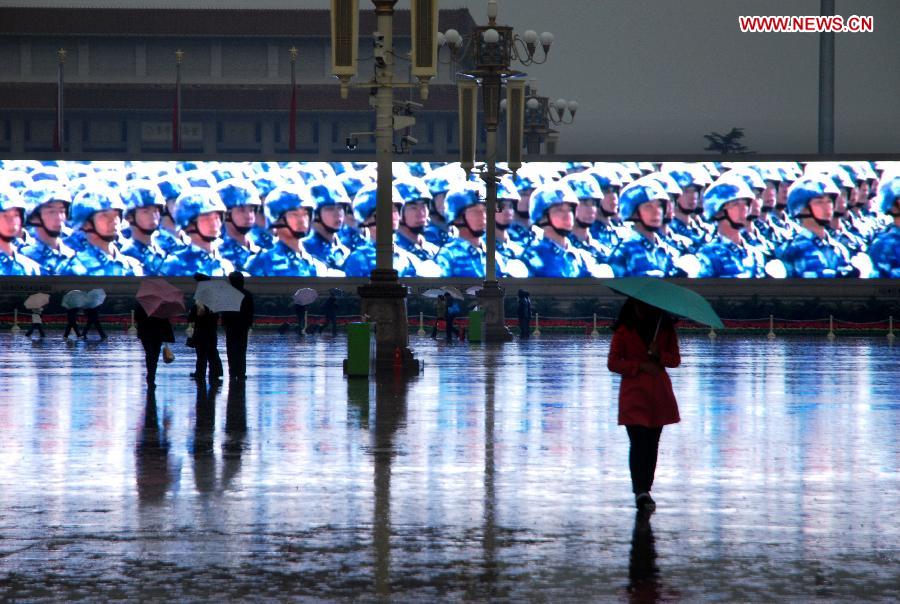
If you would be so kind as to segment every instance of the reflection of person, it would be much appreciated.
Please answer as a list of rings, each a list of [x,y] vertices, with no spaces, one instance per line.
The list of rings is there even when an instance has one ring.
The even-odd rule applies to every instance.
[[[164,499],[172,478],[169,468],[168,452],[169,448],[168,440],[164,431],[160,429],[155,393],[155,389],[148,389],[142,429],[136,448],[136,477],[138,496],[141,504],[154,503],[161,503]]]
[[[528,339],[530,336],[530,321],[532,313],[532,303],[528,292],[524,290],[520,289],[518,293],[518,302],[517,313],[521,339]]]
[[[45,333],[42,324],[42,308],[31,309],[31,325],[24,335],[29,338],[36,329],[38,331],[41,338],[45,338]]]
[[[636,602],[655,602],[660,599],[661,593],[658,575],[659,571],[656,561],[657,556],[652,528],[647,514],[639,511],[636,515],[629,561],[629,580],[628,591],[630,600]]]
[[[76,337],[81,338],[81,333],[78,326],[78,320],[79,308],[69,308],[66,313],[67,319],[67,324],[63,336],[63,340],[69,337],[71,331],[74,331]]]
[[[650,494],[656,468],[659,441],[663,426],[680,421],[676,399],[666,369],[680,366],[680,355],[677,337],[672,319],[660,310],[630,297],[624,304],[616,321],[612,326],[614,333],[608,357],[608,369],[622,376],[620,387],[618,421],[619,425],[625,425],[630,442],[629,464],[636,507],[649,513],[655,510],[655,503]]]
[[[146,376],[147,387],[155,387],[155,378],[161,349],[164,342],[174,342],[174,333],[169,319],[154,317],[149,317],[143,307],[138,302],[134,310],[134,317],[137,329],[137,336],[145,350]]]
[[[239,311],[223,313],[223,324],[225,328],[226,340],[226,351],[229,367],[229,374],[231,381],[246,379],[246,359],[249,331],[252,326],[254,315],[254,303],[252,294],[244,288],[244,277],[242,273],[236,271],[229,274],[229,281],[233,287],[244,294]]]

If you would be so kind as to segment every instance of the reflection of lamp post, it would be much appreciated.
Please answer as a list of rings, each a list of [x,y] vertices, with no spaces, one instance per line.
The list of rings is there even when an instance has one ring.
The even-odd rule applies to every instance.
[[[372,272],[369,283],[358,290],[362,300],[361,311],[376,323],[376,368],[390,370],[401,362],[404,371],[418,373],[419,364],[409,349],[406,288],[399,283],[397,272],[393,268],[392,189],[393,130],[401,125],[393,115],[393,89],[416,86],[422,98],[427,98],[427,82],[437,74],[437,0],[418,0],[411,4],[411,53],[412,73],[418,80],[418,84],[394,82],[393,16],[396,0],[373,0],[378,30],[373,33],[375,69],[373,79],[358,86],[375,91],[376,125],[375,134],[377,169],[376,234],[376,267]],[[346,99],[351,78],[357,73],[358,39],[358,0],[331,0],[332,51],[332,71],[341,81],[341,96]],[[402,122],[402,128],[411,126],[415,120],[408,118]]]
[[[507,149],[510,169],[514,171],[521,167],[522,122],[525,100],[524,74],[509,67],[514,60],[526,65],[545,63],[554,37],[550,32],[539,34],[530,29],[521,36],[514,33],[512,27],[497,25],[498,0],[488,0],[488,25],[475,27],[472,35],[464,39],[456,30],[449,30],[438,38],[439,45],[448,45],[455,61],[469,55],[475,68],[460,74],[464,77],[459,82],[461,164],[467,172],[474,168],[477,141],[475,88],[481,83],[484,108],[484,126],[486,130],[486,168],[481,175],[486,185],[486,209],[487,213],[485,281],[478,295],[479,304],[485,313],[483,338],[487,341],[506,341],[512,337],[504,322],[503,293],[496,276],[496,231],[497,183],[499,175],[496,169],[497,154],[496,139],[501,104],[500,94],[504,81],[506,82],[509,119]],[[538,42],[542,45],[543,56],[539,61],[536,55]]]
[[[552,101],[547,97],[538,95],[536,84],[536,80],[530,80],[526,92],[526,98],[524,118],[524,135],[526,148],[529,155],[540,155],[542,143],[546,143],[546,153],[553,155],[556,151],[555,146],[558,139],[558,131],[552,129],[550,125],[565,125],[572,124],[579,106],[576,101],[562,98]],[[505,104],[501,103],[501,110],[505,110]]]

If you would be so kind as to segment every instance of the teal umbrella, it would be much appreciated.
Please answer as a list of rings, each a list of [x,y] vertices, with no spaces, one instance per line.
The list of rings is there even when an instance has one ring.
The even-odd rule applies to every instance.
[[[716,328],[723,328],[724,325],[707,300],[692,290],[657,278],[641,277],[626,277],[603,281],[605,286],[613,290],[673,314]]]

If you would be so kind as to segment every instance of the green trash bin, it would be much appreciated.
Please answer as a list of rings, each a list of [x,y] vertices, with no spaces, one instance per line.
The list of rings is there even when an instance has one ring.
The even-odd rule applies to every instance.
[[[483,334],[484,312],[483,310],[471,310],[468,315],[468,329],[467,333],[469,342],[483,342]]]
[[[368,376],[370,372],[370,364],[372,360],[371,345],[371,327],[370,323],[364,322],[351,323],[346,326],[348,341],[348,357],[345,361],[344,366],[344,371],[347,376]]]

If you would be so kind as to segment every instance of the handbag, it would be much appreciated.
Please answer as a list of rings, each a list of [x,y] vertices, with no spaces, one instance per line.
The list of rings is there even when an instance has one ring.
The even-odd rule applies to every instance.
[[[175,359],[175,354],[168,345],[164,345],[162,350],[163,362],[167,364],[172,363]]]

